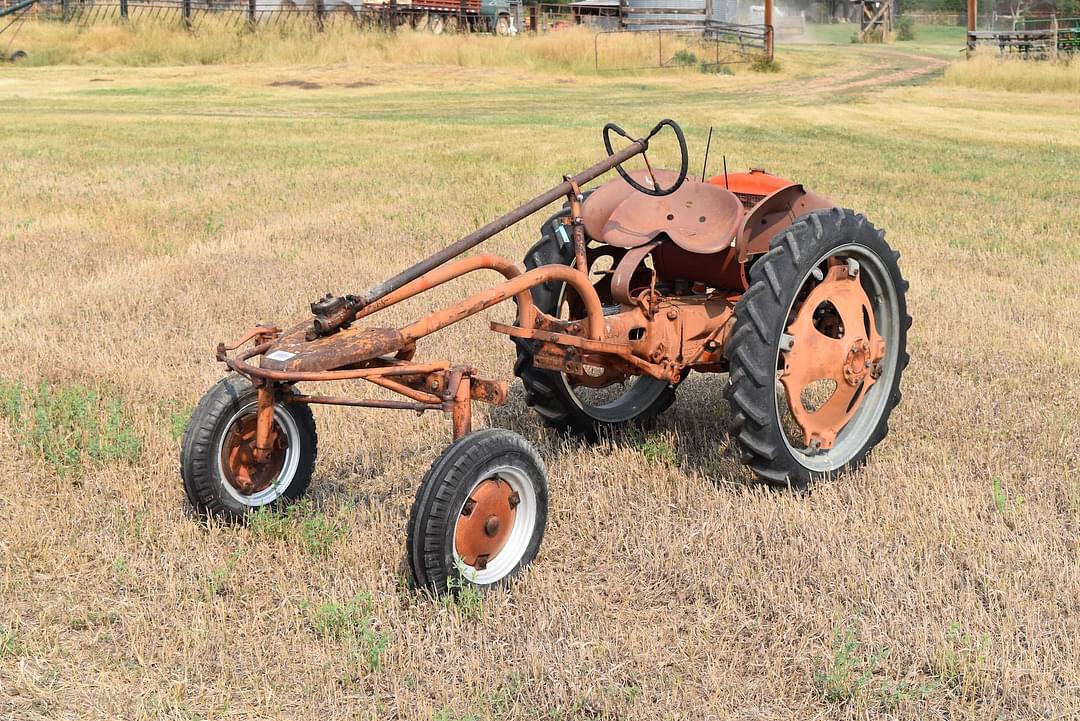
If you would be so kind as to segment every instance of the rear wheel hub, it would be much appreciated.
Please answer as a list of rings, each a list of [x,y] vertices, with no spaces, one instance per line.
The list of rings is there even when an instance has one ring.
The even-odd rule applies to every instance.
[[[877,330],[872,306],[855,271],[847,264],[834,262],[807,296],[787,330],[790,346],[782,354],[783,372],[780,379],[785,388],[791,413],[803,432],[807,446],[816,449],[832,448],[839,432],[855,414],[877,376],[875,371],[885,355],[885,344]],[[829,397],[811,409],[807,407],[806,397],[820,391],[822,381],[833,388]]]

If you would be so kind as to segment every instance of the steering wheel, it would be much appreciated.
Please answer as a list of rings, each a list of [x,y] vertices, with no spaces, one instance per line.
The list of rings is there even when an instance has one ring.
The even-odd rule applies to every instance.
[[[643,186],[634,180],[619,163],[615,168],[624,181],[637,191],[647,195],[656,197],[670,195],[680,188],[686,178],[688,170],[688,152],[685,137],[679,125],[670,119],[664,119],[659,122],[641,142],[645,145],[640,154],[644,159],[653,183],[652,189]],[[680,171],[677,180],[668,188],[661,188],[654,177],[646,155],[650,140],[663,130],[665,126],[670,127],[678,140],[681,157]],[[607,123],[603,129],[603,138],[606,151],[609,157],[614,154],[610,134],[612,130],[631,142],[635,141],[623,129],[612,123]]]

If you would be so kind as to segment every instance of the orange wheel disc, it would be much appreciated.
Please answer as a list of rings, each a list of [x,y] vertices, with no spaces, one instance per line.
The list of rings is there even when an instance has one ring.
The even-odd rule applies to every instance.
[[[806,445],[813,449],[831,449],[838,434],[857,412],[863,399],[879,375],[886,350],[884,341],[877,331],[872,305],[858,278],[858,263],[830,263],[820,282],[809,292],[787,330],[783,345],[781,382],[785,388],[791,413],[803,432]]]
[[[511,535],[515,523],[520,497],[511,484],[498,478],[487,478],[476,485],[465,502],[457,519],[455,533],[455,550],[463,563],[482,572],[505,546]]]
[[[284,467],[288,445],[287,436],[281,432],[276,419],[271,432],[272,449],[266,462],[260,463],[255,460],[255,443],[257,416],[254,412],[236,419],[228,429],[222,441],[221,452],[221,466],[225,480],[239,493],[249,497],[267,490],[279,475]]]

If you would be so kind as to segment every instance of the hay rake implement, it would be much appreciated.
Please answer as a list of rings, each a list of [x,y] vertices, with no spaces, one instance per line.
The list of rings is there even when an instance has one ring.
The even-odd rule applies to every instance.
[[[667,119],[636,140],[611,123],[602,131],[607,158],[362,294],[323,297],[311,304],[311,316],[285,330],[259,325],[216,353],[231,372],[203,396],[184,435],[181,469],[188,500],[203,512],[239,518],[256,508],[295,501],[306,491],[315,465],[316,435],[311,406],[320,404],[447,413],[454,441],[430,468],[419,486],[408,523],[407,554],[414,583],[441,593],[464,584],[486,587],[507,582],[534,558],[544,535],[548,495],[544,465],[529,442],[505,429],[472,430],[472,402],[503,404],[508,384],[481,377],[469,363],[414,362],[417,343],[436,331],[512,298],[518,308],[515,324],[491,323],[491,330],[511,337],[518,350],[514,371],[525,387],[526,402],[553,429],[592,441],[605,429],[649,421],[670,406],[689,371],[729,373],[730,428],[745,462],[765,483],[801,491],[811,482],[857,467],[884,436],[905,366],[908,318],[898,256],[866,219],[791,181],[757,170],[698,181],[687,177],[688,149],[679,125]],[[401,327],[379,326],[379,312],[478,269],[504,275],[502,283]],[[458,256],[562,198],[566,205],[541,226],[541,239],[525,256],[524,269],[496,255]],[[399,394],[399,400],[312,395],[297,386],[344,380],[363,381]],[[647,159],[650,143],[666,128],[675,135],[681,159],[678,171],[653,170]],[[613,169],[620,175],[588,193],[583,187]],[[629,173],[622,165],[640,154],[646,168]],[[614,151],[613,133],[630,142]]]

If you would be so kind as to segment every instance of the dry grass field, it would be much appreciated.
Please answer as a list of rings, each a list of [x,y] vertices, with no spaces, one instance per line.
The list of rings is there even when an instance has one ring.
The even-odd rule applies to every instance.
[[[963,72],[938,79],[959,45],[803,46],[780,50],[780,72],[709,75],[693,71],[595,75],[587,38],[564,50],[577,64],[534,64],[527,44],[518,63],[472,64],[467,47],[455,60],[358,56],[135,68],[121,61],[0,69],[0,712],[5,719],[880,719],[1067,719],[1080,717],[1080,118],[1080,95],[970,87]],[[204,524],[187,509],[178,473],[178,435],[199,396],[222,375],[212,348],[259,321],[288,320],[324,291],[359,291],[597,159],[603,121],[641,130],[665,115],[684,123],[697,169],[709,126],[715,126],[710,170],[760,165],[804,182],[885,227],[910,281],[911,363],[891,432],[862,472],[822,485],[803,498],[760,489],[725,436],[724,376],[692,376],[655,431],[620,434],[591,449],[552,437],[526,409],[517,385],[504,409],[479,408],[478,425],[508,426],[535,443],[548,463],[553,507],[539,559],[510,591],[440,601],[414,592],[403,583],[404,525],[418,480],[450,438],[447,419],[386,411],[318,410],[320,453],[309,503],[241,526]],[[421,344],[419,358],[467,360],[491,376],[510,377],[513,347],[485,325],[512,312],[502,307]],[[424,296],[396,316],[424,312],[489,282],[478,275]],[[492,240],[491,250],[520,259],[540,219]]]

